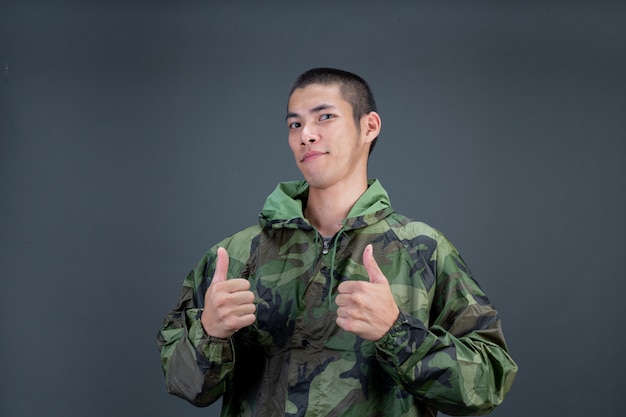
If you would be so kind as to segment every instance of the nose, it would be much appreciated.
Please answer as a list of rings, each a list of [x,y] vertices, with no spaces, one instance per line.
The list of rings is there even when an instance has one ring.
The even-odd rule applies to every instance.
[[[304,146],[308,144],[312,144],[318,141],[320,139],[319,138],[316,132],[315,132],[310,128],[306,125],[305,125],[301,131],[301,135],[300,142],[302,146]]]

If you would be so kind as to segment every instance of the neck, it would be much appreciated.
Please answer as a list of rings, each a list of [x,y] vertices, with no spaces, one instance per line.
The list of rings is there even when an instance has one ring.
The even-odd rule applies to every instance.
[[[323,236],[332,236],[340,230],[342,226],[342,221],[346,219],[350,211],[356,202],[367,189],[367,178],[356,184],[352,184],[348,187],[344,186],[336,186],[324,189],[310,188],[307,203],[304,214],[307,219],[319,232]]]

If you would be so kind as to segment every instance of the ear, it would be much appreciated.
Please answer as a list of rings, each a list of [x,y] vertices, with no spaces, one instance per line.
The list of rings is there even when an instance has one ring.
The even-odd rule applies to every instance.
[[[362,123],[362,131],[365,135],[365,141],[369,142],[373,141],[377,136],[378,138],[381,128],[381,119],[377,112],[373,111],[363,117],[361,121]]]

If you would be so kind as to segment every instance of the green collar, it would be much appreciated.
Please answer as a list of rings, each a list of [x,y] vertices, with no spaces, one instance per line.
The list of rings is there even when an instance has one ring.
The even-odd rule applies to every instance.
[[[303,211],[304,203],[308,197],[309,185],[304,181],[280,182],[275,189],[267,198],[259,218],[261,226],[273,228],[293,228],[312,229],[311,225],[304,218]],[[387,193],[378,180],[373,179],[368,181],[368,188],[357,201],[350,211],[347,218],[343,223],[343,229],[353,229],[366,226],[375,223],[393,212]]]

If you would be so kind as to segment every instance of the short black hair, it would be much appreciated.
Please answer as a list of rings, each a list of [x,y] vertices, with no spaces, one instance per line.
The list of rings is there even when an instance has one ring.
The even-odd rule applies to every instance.
[[[338,85],[343,98],[353,107],[353,116],[358,129],[360,129],[360,121],[361,117],[373,111],[377,112],[377,108],[374,96],[368,83],[361,77],[353,73],[339,69],[320,67],[307,70],[298,77],[290,89],[289,98],[297,88],[304,88],[312,84],[331,85]],[[378,136],[371,143],[369,152],[371,153],[376,143]]]

